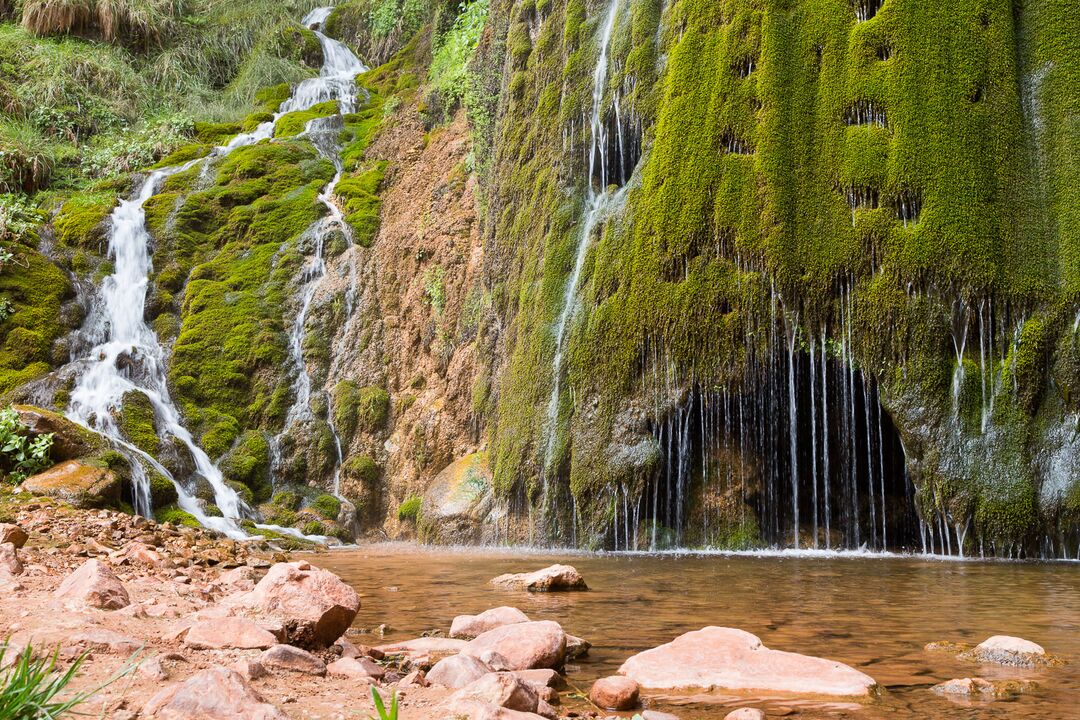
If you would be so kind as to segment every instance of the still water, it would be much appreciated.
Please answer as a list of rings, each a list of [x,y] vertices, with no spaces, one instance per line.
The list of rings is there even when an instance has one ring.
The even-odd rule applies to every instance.
[[[690,697],[649,696],[650,707],[676,713],[684,720],[720,719],[733,707],[752,704],[774,715],[810,718],[1080,718],[1080,565],[1069,563],[977,562],[914,557],[790,555],[688,555],[550,554],[527,550],[428,549],[405,545],[375,545],[336,552],[315,561],[345,578],[362,594],[362,607],[354,625],[362,629],[388,624],[385,640],[361,635],[357,640],[370,644],[408,638],[433,629],[448,630],[454,615],[475,613],[500,605],[515,605],[534,619],[551,619],[594,645],[588,656],[567,668],[568,682],[584,691],[595,678],[610,674],[631,654],[667,642],[684,632],[711,625],[736,627],[757,634],[767,647],[836,659],[871,675],[885,688],[882,697],[866,704],[802,702],[797,698],[718,694]],[[994,634],[1018,635],[1040,644],[1069,663],[1062,668],[1025,670],[968,664],[944,654],[923,651],[925,643],[944,640],[975,644]],[[581,593],[535,594],[497,590],[487,583],[495,575],[537,569],[555,562],[571,563],[581,571],[592,590]],[[937,696],[928,688],[946,679],[972,677],[1034,679],[1040,687],[1010,701],[959,704]]]

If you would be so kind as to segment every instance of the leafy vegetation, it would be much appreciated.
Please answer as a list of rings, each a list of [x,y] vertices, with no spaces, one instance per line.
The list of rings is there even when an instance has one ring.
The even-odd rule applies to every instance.
[[[53,434],[42,434],[31,438],[29,428],[21,423],[17,412],[10,406],[0,411],[0,471],[4,471],[7,481],[18,483],[27,477],[43,470],[51,465],[50,454],[54,439]]]
[[[397,720],[398,716],[398,697],[396,691],[393,696],[390,709],[388,711],[380,693],[376,687],[372,684],[371,691],[373,700],[378,716],[377,720]]]
[[[434,89],[441,93],[446,104],[452,107],[466,95],[468,79],[468,65],[479,43],[489,13],[489,0],[462,0],[458,15],[451,28],[437,40],[429,73],[430,81]]]
[[[78,656],[62,673],[59,669],[60,648],[56,648],[51,654],[37,657],[32,647],[14,648],[18,655],[8,666],[4,659],[14,651],[10,641],[0,642],[0,667],[7,665],[6,669],[0,671],[0,717],[11,720],[40,720],[44,718],[57,718],[87,702],[100,688],[90,691],[75,693],[65,692],[88,657],[86,653]]]

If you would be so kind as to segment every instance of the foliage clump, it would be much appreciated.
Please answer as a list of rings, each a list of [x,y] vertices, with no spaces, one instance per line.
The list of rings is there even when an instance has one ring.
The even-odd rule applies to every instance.
[[[0,411],[0,471],[8,482],[19,483],[27,477],[43,470],[51,465],[50,454],[54,439],[52,434],[43,434],[31,437],[29,428],[21,423],[17,412],[10,406]]]

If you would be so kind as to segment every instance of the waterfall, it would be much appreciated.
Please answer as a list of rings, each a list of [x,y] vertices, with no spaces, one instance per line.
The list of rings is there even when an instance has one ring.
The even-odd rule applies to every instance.
[[[110,216],[108,252],[115,269],[101,284],[99,306],[89,315],[82,331],[96,343],[85,355],[72,363],[78,375],[67,412],[71,419],[113,441],[126,454],[132,467],[135,509],[143,515],[152,515],[147,474],[141,462],[146,462],[172,482],[178,492],[178,505],[204,525],[234,538],[248,537],[237,522],[251,511],[226,483],[220,470],[192,437],[169,393],[166,375],[167,353],[143,317],[152,266],[151,239],[145,223],[145,203],[158,192],[166,178],[202,162],[206,170],[211,162],[235,150],[272,138],[275,123],[284,113],[305,109],[325,100],[338,99],[344,112],[354,109],[357,93],[353,77],[366,68],[345,47],[316,31],[323,48],[325,61],[319,77],[302,81],[279,109],[273,119],[213,150],[209,157],[151,173],[132,198],[122,201]],[[179,440],[189,451],[199,474],[209,482],[223,517],[209,517],[184,482],[176,479],[165,467],[126,441],[114,416],[122,410],[123,396],[132,391],[146,396],[153,406],[158,433]],[[327,18],[332,8],[320,8],[304,18],[305,24],[317,25]],[[319,198],[339,222],[340,215],[330,198],[333,182]]]
[[[551,474],[551,465],[555,451],[567,329],[576,309],[579,286],[592,235],[609,209],[618,204],[623,192],[608,193],[607,158],[608,141],[604,120],[604,99],[607,82],[609,49],[621,0],[611,0],[603,22],[599,44],[599,55],[593,75],[593,87],[591,117],[591,142],[588,154],[588,178],[585,210],[578,237],[574,266],[567,282],[560,313],[555,325],[555,352],[553,362],[553,385],[546,412],[546,424],[547,442],[544,457],[545,490]],[[592,185],[595,173],[599,173],[599,190]]]

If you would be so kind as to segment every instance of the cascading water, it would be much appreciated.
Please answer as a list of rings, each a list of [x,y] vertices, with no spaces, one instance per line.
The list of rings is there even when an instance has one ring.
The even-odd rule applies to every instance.
[[[621,0],[611,0],[603,21],[599,43],[599,55],[593,75],[593,87],[591,117],[591,137],[588,155],[588,179],[585,209],[577,242],[574,266],[567,282],[560,313],[555,325],[555,353],[553,361],[553,385],[546,412],[546,427],[547,439],[544,457],[544,470],[545,484],[549,482],[555,453],[562,382],[562,375],[567,331],[577,306],[577,294],[592,235],[610,210],[620,204],[624,194],[621,189],[614,192],[608,192],[608,160],[609,140],[605,123],[604,101],[609,67],[609,50]],[[593,182],[598,179],[598,188]]]
[[[237,523],[249,510],[183,424],[180,413],[170,397],[166,379],[166,351],[143,317],[151,269],[150,236],[146,226],[144,204],[157,193],[166,178],[202,162],[207,170],[212,161],[235,150],[271,138],[278,117],[329,100],[338,100],[341,113],[353,111],[358,92],[353,78],[367,68],[346,48],[315,30],[323,48],[325,61],[319,77],[301,82],[271,120],[219,147],[206,158],[151,173],[133,198],[121,202],[110,217],[109,252],[115,271],[101,283],[101,302],[89,316],[81,331],[94,345],[83,357],[73,361],[77,376],[68,413],[72,419],[110,439],[127,454],[132,467],[134,490],[133,505],[140,514],[150,515],[153,511],[144,461],[173,482],[179,497],[178,504],[203,524],[235,538],[247,537]],[[122,411],[124,396],[131,391],[143,394],[152,402],[158,432],[178,440],[189,450],[198,474],[209,482],[223,517],[209,517],[183,481],[176,479],[166,468],[124,439],[114,416]],[[345,225],[331,196],[342,169],[338,160],[338,173],[319,199],[329,210],[329,218],[316,224],[317,229]],[[315,285],[309,278],[326,274],[321,251],[325,233],[316,232],[316,257],[305,269],[305,285]],[[331,8],[319,8],[303,19],[306,25],[318,27],[329,15]],[[298,384],[306,405],[310,398],[310,380],[304,371]],[[291,336],[290,346],[299,342]]]

